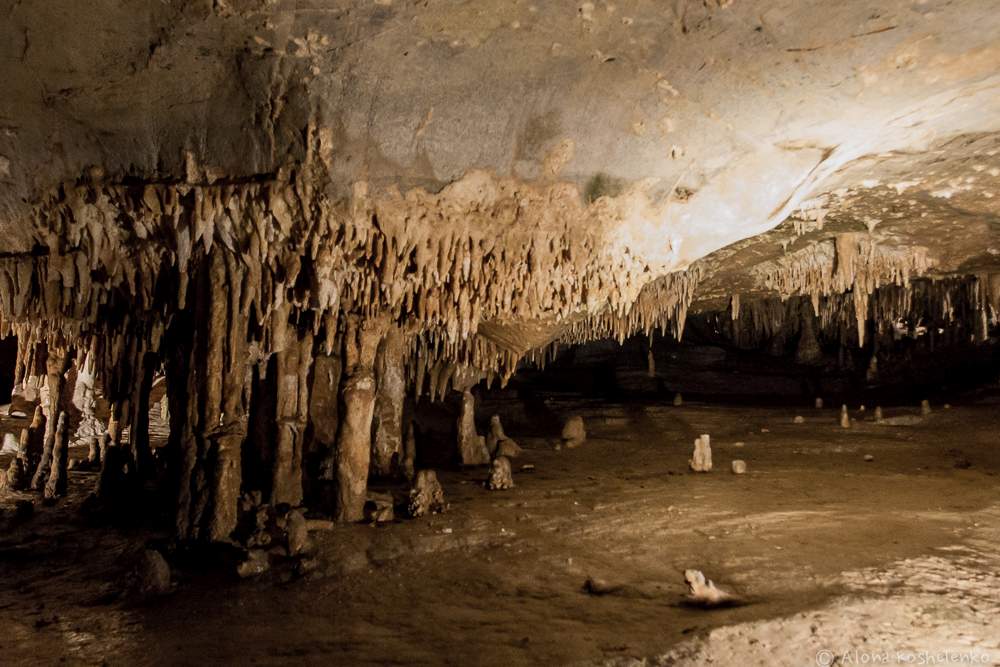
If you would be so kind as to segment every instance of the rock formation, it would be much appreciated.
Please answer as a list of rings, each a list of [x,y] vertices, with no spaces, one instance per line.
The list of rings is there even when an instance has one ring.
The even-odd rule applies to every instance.
[[[44,488],[44,496],[46,500],[50,500],[65,496],[67,489],[68,461],[68,453],[70,436],[69,429],[68,416],[66,412],[60,412],[55,433],[50,469]]]
[[[506,490],[514,487],[510,459],[505,456],[498,456],[492,460],[490,474],[485,484],[486,488],[490,490]]]
[[[475,400],[471,390],[465,389],[462,393],[461,406],[456,426],[458,437],[458,452],[461,465],[483,465],[490,462],[490,453],[487,449],[485,438],[477,433],[475,422]]]
[[[567,448],[574,448],[583,444],[586,440],[587,436],[583,418],[579,415],[575,415],[570,417],[564,422],[561,434],[563,445]]]
[[[690,469],[695,472],[710,472],[712,469],[712,453],[710,443],[710,435],[704,434],[694,440],[694,448],[692,456],[689,462]]]
[[[710,318],[739,347],[796,344],[797,361],[814,367],[835,354],[845,367],[859,348],[881,376],[877,343],[901,326],[910,334],[985,341],[1000,309],[1000,266],[988,252],[1000,170],[997,11],[967,0],[928,9],[895,2],[875,13],[867,2],[683,2],[667,7],[629,0],[603,12],[552,3],[451,5],[378,2],[327,13],[275,2],[162,0],[156,3],[15,3],[0,24],[0,73],[7,87],[0,103],[0,334],[18,339],[14,379],[18,410],[41,399],[46,420],[29,430],[23,464],[33,489],[41,490],[53,469],[58,415],[102,458],[98,496],[118,496],[160,479],[179,541],[228,541],[236,528],[240,495],[256,491],[271,503],[313,506],[347,522],[363,519],[369,477],[413,476],[416,442],[406,406],[462,394],[457,423],[458,459],[469,466],[517,451],[486,445],[475,429],[473,386],[505,382],[524,365],[542,365],[570,345],[646,335],[645,377],[655,381],[663,369],[651,353],[654,332],[680,340],[690,316]],[[170,439],[154,456],[148,419],[154,374],[164,370]],[[107,441],[96,419],[98,401],[112,412]],[[76,26],[121,26],[112,41]]]
[[[432,470],[421,470],[417,474],[413,485],[410,490],[407,509],[410,516],[416,518],[431,513],[436,513],[444,511],[445,505],[443,488],[437,478],[436,472]]]

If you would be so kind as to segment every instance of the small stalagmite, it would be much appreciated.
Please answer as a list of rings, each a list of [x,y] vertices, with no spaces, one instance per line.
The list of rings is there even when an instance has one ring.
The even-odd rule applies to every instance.
[[[747,465],[745,461],[738,459],[732,461],[731,467],[733,474],[741,475],[746,474],[747,470]]]
[[[44,490],[44,498],[50,500],[65,496],[67,489],[67,479],[69,436],[69,428],[67,412],[61,412],[58,419],[53,446],[51,466]]]
[[[40,404],[35,409],[31,425],[22,432],[21,440],[24,445],[27,471],[29,476],[33,474],[41,460],[44,447],[44,438],[47,425],[47,419]]]
[[[567,448],[573,448],[578,447],[586,441],[587,436],[584,421],[580,415],[575,415],[568,418],[563,425],[561,436],[563,445]]]
[[[491,459],[490,454],[486,447],[485,438],[476,431],[474,412],[475,408],[475,400],[470,388],[462,391],[462,398],[460,412],[457,422],[458,446],[460,461],[462,465],[481,465],[488,464]]]
[[[818,409],[823,409],[824,405],[824,400],[820,397],[816,397],[815,400],[815,408]]]
[[[673,401],[673,406],[678,407],[683,406],[683,398],[681,392],[676,392]]]
[[[443,489],[434,470],[422,470],[417,473],[415,481],[410,491],[407,508],[410,516],[416,518],[431,513],[439,513],[446,509]]]
[[[920,414],[924,416],[931,414],[931,409],[929,401],[925,399],[921,401],[920,408]]]
[[[844,404],[841,408],[839,421],[841,428],[850,428],[851,424],[847,406]]]
[[[499,456],[492,461],[490,474],[485,486],[490,490],[506,490],[514,487],[510,459],[504,456]]]
[[[733,600],[733,596],[719,588],[699,570],[690,569],[685,571],[685,581],[688,587],[688,601],[693,604],[709,607],[719,606],[728,603]]]
[[[499,442],[507,438],[502,425],[501,419],[499,415],[494,414],[490,420],[489,433],[485,436],[486,440],[486,445],[489,452],[494,455]]]
[[[712,457],[709,434],[702,434],[700,437],[695,439],[692,457],[689,462],[689,466],[692,471],[699,472],[709,472],[712,468]]]
[[[415,475],[416,441],[414,422],[411,419],[407,424],[405,429],[403,443],[403,449],[402,472],[405,479],[412,482]]]
[[[876,406],[874,410],[873,416],[876,423],[880,423],[884,420],[883,411],[881,406]]]

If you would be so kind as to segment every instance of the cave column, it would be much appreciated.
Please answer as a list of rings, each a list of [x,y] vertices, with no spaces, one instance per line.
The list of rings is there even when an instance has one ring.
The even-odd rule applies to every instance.
[[[309,413],[309,374],[313,360],[313,337],[310,331],[299,336],[296,328],[289,324],[282,350],[276,353],[277,385],[276,397],[277,437],[274,455],[272,482],[272,503],[286,503],[295,506],[301,505],[303,497],[303,445]]]
[[[31,489],[36,490],[42,490],[46,482],[52,463],[52,458],[56,435],[56,426],[57,418],[67,405],[66,388],[67,383],[65,377],[72,359],[69,348],[65,346],[50,344],[47,351],[46,368],[48,387],[48,395],[42,409],[47,413],[46,428],[42,456],[31,482]]]
[[[398,474],[403,454],[403,407],[405,398],[404,349],[402,331],[393,325],[379,345],[375,364],[376,390],[373,425],[372,470],[374,476],[386,477]]]
[[[353,317],[348,320],[344,340],[344,379],[341,389],[342,412],[337,439],[336,464],[336,479],[337,485],[335,509],[335,516],[338,521],[357,521],[362,519],[366,493],[372,443],[371,432],[375,400],[375,387],[374,364],[377,348],[386,327],[383,320],[370,320],[362,322]]]
[[[247,431],[249,368],[247,349],[247,314],[240,309],[245,267],[231,254],[217,249],[207,257],[190,284],[187,316],[174,324],[171,354],[167,357],[169,401],[171,408],[171,444],[178,486],[175,525],[180,540],[225,541],[236,526],[237,503],[241,485],[241,447]]]
[[[475,420],[475,398],[471,389],[481,380],[481,374],[468,367],[461,367],[455,371],[452,381],[454,389],[462,393],[459,414],[456,425],[459,460],[462,465],[480,465],[489,464],[491,460],[490,454],[485,444],[485,438],[477,432]]]

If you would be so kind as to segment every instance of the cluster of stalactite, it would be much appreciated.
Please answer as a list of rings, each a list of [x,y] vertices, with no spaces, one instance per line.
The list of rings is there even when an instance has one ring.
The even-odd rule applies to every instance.
[[[789,342],[797,339],[806,341],[799,353],[800,360],[807,361],[816,354],[815,336],[844,345],[862,346],[868,336],[928,336],[931,342],[939,329],[952,337],[960,330],[968,338],[981,342],[989,336],[989,327],[1000,324],[1000,274],[984,274],[934,280],[925,278],[909,280],[906,285],[888,284],[874,289],[865,301],[867,310],[861,315],[865,330],[859,332],[857,302],[851,291],[820,296],[770,297],[747,300],[734,297],[728,312],[712,314],[717,329],[726,333],[736,344],[748,348],[774,346],[780,350]]]
[[[313,166],[234,182],[195,177],[183,182],[106,182],[99,172],[62,187],[37,206],[33,219],[38,243],[32,252],[0,258],[0,334],[18,336],[18,387],[45,386],[51,398],[44,406],[51,423],[72,401],[64,388],[69,366],[107,399],[112,417],[101,438],[101,461],[127,476],[116,491],[113,476],[102,474],[101,487],[108,498],[149,479],[170,480],[176,494],[176,534],[183,540],[223,540],[234,530],[239,494],[258,490],[269,502],[299,505],[309,496],[331,497],[331,512],[343,520],[360,519],[368,474],[393,474],[406,467],[406,427],[401,412],[406,390],[439,398],[452,388],[465,392],[482,378],[508,377],[528,350],[476,334],[486,321],[547,321],[559,332],[587,312],[612,313],[588,319],[590,336],[665,324],[658,306],[683,319],[694,282],[670,278],[631,305],[654,269],[632,254],[611,255],[601,239],[629,222],[628,211],[609,197],[585,205],[572,185],[533,187],[474,173],[435,194],[421,191],[372,195],[360,184],[349,199],[334,201],[314,187]],[[148,436],[149,395],[157,372],[166,374],[170,427],[168,444],[154,452]],[[58,360],[67,367],[40,372],[38,359]]]
[[[754,273],[761,288],[777,292],[780,296],[809,295],[817,313],[821,297],[850,292],[855,312],[854,319],[860,345],[864,343],[865,323],[868,318],[870,295],[882,285],[891,284],[906,287],[912,278],[925,274],[932,264],[926,248],[917,246],[906,248],[880,246],[868,233],[844,233],[836,236],[830,241],[813,244],[804,249],[756,267]]]

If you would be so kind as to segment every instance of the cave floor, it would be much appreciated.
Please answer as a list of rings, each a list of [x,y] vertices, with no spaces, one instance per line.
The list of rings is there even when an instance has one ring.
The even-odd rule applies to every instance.
[[[122,603],[113,595],[125,555],[149,535],[86,525],[73,508],[94,477],[71,472],[72,495],[56,507],[38,507],[34,519],[0,536],[0,649],[4,664],[91,663],[124,664],[548,664],[621,662],[645,658],[652,664],[812,664],[838,654],[845,665],[866,655],[912,651],[955,651],[986,664],[1000,663],[1000,430],[1000,397],[981,395],[907,425],[878,425],[860,418],[850,430],[837,426],[837,410],[603,404],[551,399],[553,416],[577,412],[586,418],[590,439],[579,449],[555,451],[547,439],[517,437],[526,452],[515,464],[515,489],[491,493],[482,488],[483,470],[441,472],[450,508],[445,514],[375,526],[356,525],[315,532],[318,568],[305,578],[223,583],[205,573],[175,571],[176,591],[141,605]],[[746,602],[741,606],[709,611],[685,606],[683,570],[695,567]],[[716,470],[706,475],[687,472],[692,439],[710,432]],[[748,475],[733,475],[729,463],[737,457],[749,463]],[[589,577],[604,585],[600,596],[584,590]],[[886,409],[886,416],[916,415],[916,409]],[[536,471],[518,472],[528,462]]]

